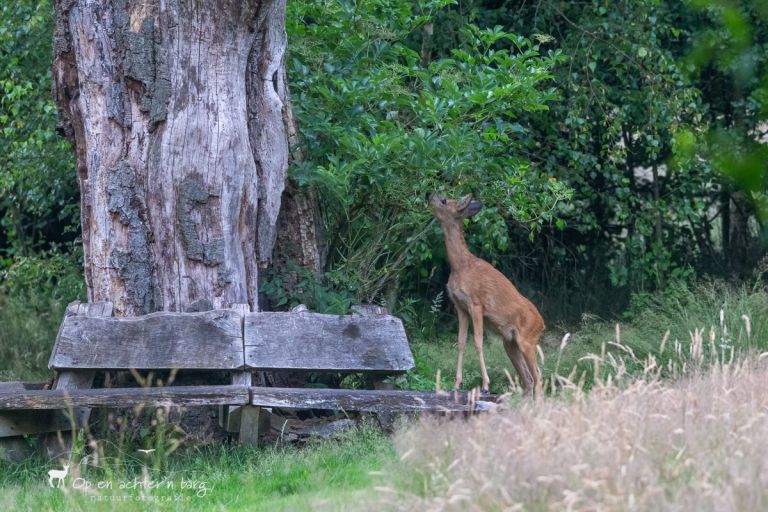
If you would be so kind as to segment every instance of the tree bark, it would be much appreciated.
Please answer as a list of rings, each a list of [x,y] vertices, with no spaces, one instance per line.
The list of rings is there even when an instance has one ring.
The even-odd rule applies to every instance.
[[[289,262],[317,274],[323,271],[327,257],[327,246],[318,197],[314,190],[301,188],[295,181],[289,178],[284,189],[281,204],[275,249],[274,270],[281,274],[294,273],[289,267]],[[289,95],[286,101],[285,122],[288,132],[288,140],[290,147],[290,162],[304,161],[305,156],[300,146],[299,133],[296,119],[293,115]],[[288,281],[295,281],[295,276],[289,276]]]
[[[753,252],[753,237],[749,226],[752,210],[745,192],[738,191],[731,194],[729,230],[727,234],[729,250],[728,256],[731,270],[742,278],[749,275],[755,263]]]
[[[72,140],[76,149],[88,300],[113,302],[117,316],[131,316],[162,310],[206,309],[244,302],[258,308],[258,270],[269,264],[277,235],[277,222],[288,164],[291,115],[288,102],[284,58],[286,45],[284,0],[242,1],[184,0],[57,0],[53,72],[55,97],[60,113],[62,131]]]
[[[728,268],[731,268],[730,240],[731,206],[731,198],[730,193],[723,185],[723,189],[720,194],[721,212],[721,232],[722,246],[723,260]]]

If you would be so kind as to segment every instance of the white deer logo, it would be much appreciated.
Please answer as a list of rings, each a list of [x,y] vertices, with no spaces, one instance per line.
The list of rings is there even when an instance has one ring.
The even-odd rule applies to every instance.
[[[67,476],[70,465],[68,464],[63,465],[63,470],[52,470],[48,471],[48,481],[50,486],[58,488],[63,484],[63,479]],[[54,480],[58,480],[57,486],[53,484]]]

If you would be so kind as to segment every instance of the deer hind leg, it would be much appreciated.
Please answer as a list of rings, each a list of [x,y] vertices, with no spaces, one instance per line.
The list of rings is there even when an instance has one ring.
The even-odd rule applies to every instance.
[[[520,378],[522,386],[523,386],[524,394],[531,392],[533,382],[525,360],[514,338],[508,339],[504,338],[503,342],[506,352]]]
[[[542,394],[540,372],[537,365],[536,354],[537,340],[520,340],[519,344],[519,348],[522,353],[524,359],[528,370],[532,379],[533,393],[534,399]]]
[[[457,312],[458,320],[458,332],[457,343],[458,357],[456,375],[454,388],[457,390],[460,389],[462,381],[463,357],[466,345],[468,330],[468,323],[469,317],[468,313],[458,306],[455,307]]]
[[[483,349],[483,308],[479,305],[472,305],[471,313],[472,317],[474,337],[474,342],[481,371],[482,381],[481,392],[488,392],[489,388],[489,379],[485,365]]]

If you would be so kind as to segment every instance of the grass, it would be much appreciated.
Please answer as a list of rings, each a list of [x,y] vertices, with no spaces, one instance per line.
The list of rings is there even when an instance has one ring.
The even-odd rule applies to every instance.
[[[629,311],[616,322],[587,316],[576,329],[551,326],[543,345],[542,371],[549,397],[535,403],[521,398],[505,372],[513,372],[499,340],[487,340],[485,353],[494,391],[512,391],[506,411],[465,421],[426,421],[408,425],[392,439],[367,426],[336,440],[312,443],[304,448],[222,446],[178,449],[168,429],[148,426],[156,452],[144,457],[130,441],[82,438],[79,459],[88,454],[85,464],[74,463],[65,490],[47,486],[47,471],[61,467],[55,462],[34,458],[19,464],[0,463],[0,506],[13,510],[370,510],[371,501],[380,509],[473,510],[768,510],[768,411],[768,294],[763,286],[737,287],[711,281],[690,288],[674,287],[663,294],[636,297]],[[0,380],[47,378],[46,362],[63,307],[53,304],[41,321],[24,314],[24,307],[0,296]],[[455,332],[445,325],[436,336],[409,334],[418,367],[408,375],[407,386],[417,389],[451,388],[455,369]],[[464,387],[478,386],[481,378],[471,343],[465,354]],[[119,489],[120,483],[151,482],[167,483],[156,489]],[[112,489],[82,488],[84,482],[111,482]],[[181,488],[183,482],[197,482],[197,488]]]
[[[393,470],[392,483],[382,493],[393,510],[665,510],[728,511],[768,510],[768,383],[768,367],[752,358],[735,364],[715,365],[672,384],[659,380],[658,375],[637,379],[625,387],[601,381],[589,394],[579,393],[569,400],[549,399],[538,402],[527,401],[499,414],[487,415],[468,422],[438,422],[430,419],[398,436],[399,468],[409,467],[409,479],[397,479]]]
[[[578,389],[536,402],[522,401],[503,411],[463,421],[424,419],[403,429],[391,440],[366,426],[335,441],[318,442],[303,448],[218,446],[176,452],[161,470],[154,470],[136,453],[98,461],[100,468],[78,463],[66,489],[51,489],[46,482],[46,471],[56,466],[34,458],[18,465],[0,464],[0,505],[13,510],[370,510],[373,502],[377,510],[668,510],[731,511],[768,509],[768,396],[768,356],[731,363],[712,363],[692,371],[684,378],[672,383],[653,370],[620,385],[614,380],[597,380],[588,394]],[[152,480],[160,488],[120,490],[119,485]],[[112,482],[113,489],[97,489],[99,482]],[[78,490],[72,478],[81,477]],[[84,489],[86,480],[94,487]]]
[[[607,321],[585,313],[581,325],[573,326],[550,325],[541,343],[544,359],[540,361],[541,372],[551,394],[558,386],[556,377],[568,376],[581,381],[588,388],[595,380],[597,371],[602,379],[617,372],[627,377],[642,374],[650,358],[662,369],[662,377],[676,378],[694,366],[724,357],[740,357],[745,354],[768,351],[768,292],[761,284],[736,286],[720,281],[700,282],[693,286],[673,285],[663,294],[636,295],[629,310],[618,320]],[[435,389],[438,372],[441,389],[452,389],[456,368],[455,331],[444,329],[437,335],[411,337],[411,344],[418,366],[410,376],[411,385],[420,389]],[[484,345],[484,354],[493,393],[518,392],[519,386],[509,379],[510,374],[516,381],[515,372],[499,340],[488,336]],[[463,388],[479,387],[481,383],[479,365],[470,339],[465,355]],[[690,360],[692,337],[697,332],[702,332],[701,361]],[[594,354],[607,363],[596,367]],[[620,356],[622,361],[623,368],[615,368]]]
[[[23,380],[46,380],[50,375],[47,365],[55,337],[67,304],[78,298],[83,300],[85,295],[82,267],[77,257],[56,251],[33,256],[16,258],[11,266],[0,270],[0,381]]]
[[[587,318],[564,347],[549,346],[549,356],[543,366],[545,376],[574,372],[583,376],[587,388],[596,379],[596,370],[603,379],[619,370],[628,377],[642,374],[650,364],[660,368],[662,377],[677,379],[691,369],[725,359],[740,358],[750,354],[768,351],[768,293],[759,280],[754,286],[745,285],[735,286],[722,281],[700,282],[693,286],[673,285],[663,294],[635,296],[630,308],[619,321],[608,322]],[[596,367],[594,358],[589,354],[596,354],[608,359],[609,364]],[[622,356],[623,369],[617,369],[611,361],[618,361],[618,356]]]

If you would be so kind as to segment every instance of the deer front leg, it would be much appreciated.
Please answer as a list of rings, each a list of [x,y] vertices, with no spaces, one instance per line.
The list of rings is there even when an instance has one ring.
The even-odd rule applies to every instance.
[[[458,357],[456,375],[454,389],[459,390],[461,386],[462,380],[463,357],[467,339],[468,329],[468,313],[458,306],[455,306],[458,318],[458,336],[457,341]]]
[[[474,341],[480,367],[481,371],[482,381],[481,392],[486,394],[489,390],[489,379],[485,364],[483,350],[483,309],[481,305],[476,305],[472,304],[472,317],[474,336]]]

